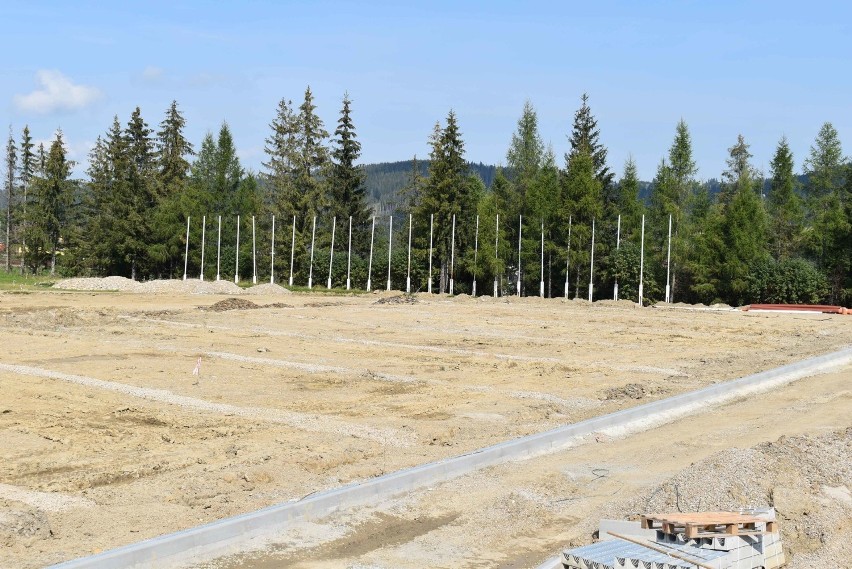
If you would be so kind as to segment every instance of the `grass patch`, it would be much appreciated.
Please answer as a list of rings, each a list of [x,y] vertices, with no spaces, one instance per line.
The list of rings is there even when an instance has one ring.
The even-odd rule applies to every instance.
[[[19,271],[10,271],[0,270],[0,290],[15,291],[36,290],[49,288],[60,279],[46,275],[35,275],[29,274],[21,275]]]

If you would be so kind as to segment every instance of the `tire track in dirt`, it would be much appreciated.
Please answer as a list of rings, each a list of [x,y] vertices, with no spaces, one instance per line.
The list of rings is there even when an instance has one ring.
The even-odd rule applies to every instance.
[[[395,429],[377,428],[338,421],[330,417],[310,414],[255,407],[243,407],[221,403],[214,403],[201,399],[176,394],[168,390],[140,387],[29,366],[0,363],[0,370],[21,375],[59,380],[98,389],[122,393],[150,401],[206,412],[237,416],[267,422],[282,424],[301,430],[337,434],[372,440],[388,446],[407,447],[415,443],[414,433],[405,433]]]

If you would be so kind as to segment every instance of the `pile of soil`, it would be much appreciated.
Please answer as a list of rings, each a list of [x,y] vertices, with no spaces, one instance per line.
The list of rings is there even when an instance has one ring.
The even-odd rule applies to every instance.
[[[200,309],[209,311],[218,312],[233,310],[257,309],[262,307],[261,306],[247,299],[233,298],[229,298],[224,300],[219,301],[208,307],[199,307]]]
[[[381,298],[374,302],[374,304],[414,304],[418,303],[418,299],[414,296],[409,294],[403,294],[399,295],[391,296]]]

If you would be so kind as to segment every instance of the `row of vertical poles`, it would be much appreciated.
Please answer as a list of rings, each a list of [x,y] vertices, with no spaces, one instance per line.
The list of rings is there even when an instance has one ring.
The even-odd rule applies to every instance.
[[[672,218],[670,214],[668,227],[667,270],[664,301],[671,302],[670,272]],[[456,215],[452,219],[449,289],[451,295],[454,291],[454,268]],[[643,214],[641,229],[639,301],[641,305],[643,295],[645,218]],[[406,292],[411,293],[411,254],[413,219],[410,213],[409,220]],[[592,223],[589,293],[589,302],[593,297],[594,283],[595,219]],[[432,272],[434,224],[434,213],[430,218],[428,291],[432,293]],[[522,216],[519,216],[517,285],[517,295],[521,296]],[[572,217],[569,215],[566,270],[565,295],[567,299],[569,288],[570,259],[572,228]],[[313,266],[316,231],[316,215],[312,220],[312,231],[308,288],[313,288]],[[349,221],[346,289],[351,290],[351,284],[352,216]],[[387,291],[391,290],[391,275],[393,220],[391,215],[389,223]],[[367,284],[367,291],[371,290],[371,277],[376,219],[374,215],[372,222]],[[252,241],[253,283],[257,284],[256,243],[256,220],[252,215]],[[327,288],[331,290],[334,246],[336,231],[336,217],[333,217],[331,247]],[[540,295],[544,298],[544,225],[542,221],[541,232]],[[295,237],[296,217],[293,215],[289,285],[293,286],[293,264],[295,256]],[[206,216],[202,216],[201,272],[198,280],[203,280],[206,236]],[[473,295],[476,296],[476,269],[478,251],[479,215],[476,219],[473,284]],[[218,216],[217,245],[217,268],[216,281],[220,280],[221,240],[221,216]],[[270,283],[274,283],[275,219],[273,214],[272,221]],[[191,217],[187,216],[187,223],[184,272],[183,281],[188,279],[188,258]],[[499,261],[499,214],[497,214],[495,232],[495,261]],[[620,232],[621,218],[619,214],[617,224],[616,251],[620,249]],[[239,253],[240,218],[238,214],[236,232],[236,249]],[[235,283],[239,283],[239,254],[235,258]],[[613,298],[618,301],[618,282],[616,278],[614,287]],[[498,295],[498,280],[495,275],[494,294]]]

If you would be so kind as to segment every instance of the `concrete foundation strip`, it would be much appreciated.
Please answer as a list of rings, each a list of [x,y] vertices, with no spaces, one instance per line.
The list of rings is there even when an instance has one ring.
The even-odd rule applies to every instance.
[[[283,503],[252,512],[125,546],[91,556],[53,565],[52,569],[113,569],[139,567],[165,567],[186,566],[239,551],[240,545],[251,539],[283,531],[292,522],[321,518],[341,509],[375,504],[401,494],[436,484],[496,464],[555,452],[577,443],[580,438],[602,430],[629,432],[637,425],[649,426],[654,415],[663,415],[668,422],[698,409],[705,410],[711,405],[717,405],[756,391],[763,391],[808,376],[852,363],[852,347],[805,360],[731,381],[532,435],[490,446],[471,453],[418,466],[361,482],[314,494],[300,501]]]

